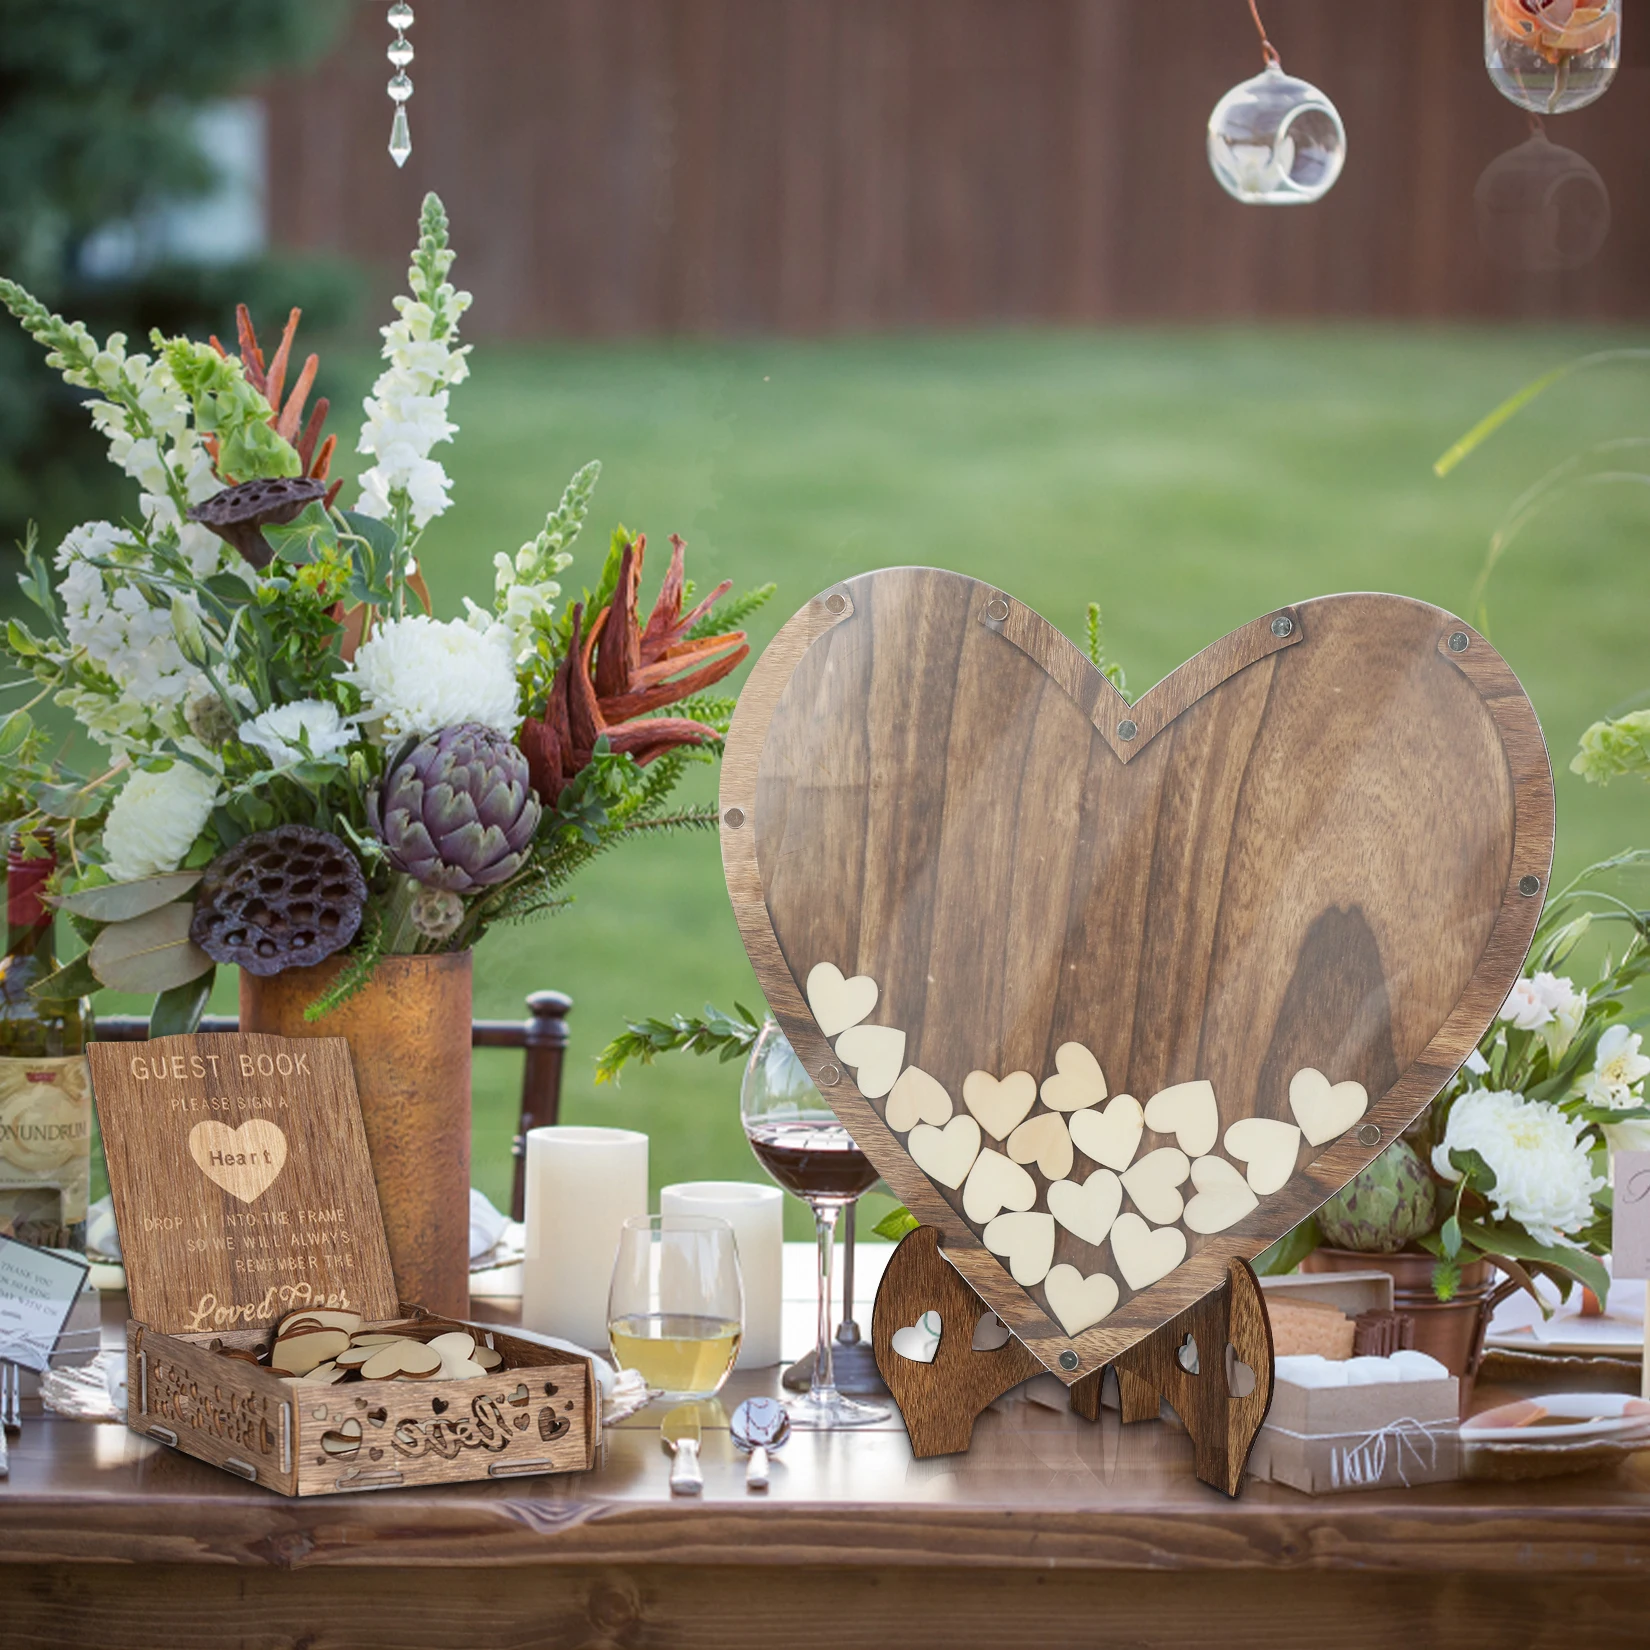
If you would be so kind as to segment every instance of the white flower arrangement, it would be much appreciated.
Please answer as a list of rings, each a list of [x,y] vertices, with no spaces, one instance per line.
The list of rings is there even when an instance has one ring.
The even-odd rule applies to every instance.
[[[207,999],[216,962],[274,971],[313,964],[347,948],[347,964],[311,1011],[317,1014],[359,988],[382,953],[469,948],[492,922],[559,907],[564,883],[601,847],[649,830],[713,826],[714,807],[671,802],[684,767],[718,748],[732,705],[703,695],[749,653],[741,630],[717,636],[707,613],[727,587],[689,603],[679,540],[646,630],[636,612],[645,539],[619,530],[583,603],[583,636],[600,638],[601,694],[590,681],[591,648],[572,649],[576,621],[557,604],[600,467],[580,469],[536,538],[496,560],[491,611],[467,601],[465,618],[435,619],[413,555],[423,529],[450,506],[450,478],[431,452],[456,434],[448,397],[469,371],[457,328],[471,298],[451,285],[446,215],[435,195],[425,199],[406,294],[383,332],[385,366],[366,401],[359,449],[370,458],[355,510],[337,508],[323,402],[304,415],[319,363],[310,355],[286,388],[297,312],[267,360],[243,308],[237,350],[154,333],[149,355],[53,314],[15,283],[0,278],[0,299],[46,349],[48,362],[79,390],[115,464],[138,484],[138,508],[126,525],[89,521],[68,534],[49,559],[27,544],[22,590],[41,616],[9,621],[5,648],[38,692],[0,722],[0,797],[20,825],[51,824],[68,860],[52,891],[88,934],[124,924],[126,944],[93,948],[34,989],[44,1000],[77,998],[98,988],[158,992],[151,1033],[191,1030]],[[319,856],[360,870],[325,887],[329,922],[296,921],[235,903],[236,874]],[[49,758],[31,713],[46,698],[69,708],[111,759],[88,778]]]

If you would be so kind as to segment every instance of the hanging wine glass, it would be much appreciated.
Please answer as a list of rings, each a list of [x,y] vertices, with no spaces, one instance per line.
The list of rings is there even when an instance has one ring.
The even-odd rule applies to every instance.
[[[1602,96],[1615,77],[1620,55],[1621,0],[1601,0],[1589,5],[1574,0],[1484,0],[1484,46],[1486,67],[1493,85],[1515,105],[1537,114],[1560,114],[1584,107]]]
[[[1344,126],[1334,104],[1312,84],[1286,74],[1261,22],[1255,0],[1250,0],[1250,9],[1262,41],[1263,72],[1231,89],[1215,106],[1208,123],[1207,152],[1214,175],[1229,195],[1246,204],[1303,204],[1318,200],[1333,186],[1344,164],[1346,144]]]

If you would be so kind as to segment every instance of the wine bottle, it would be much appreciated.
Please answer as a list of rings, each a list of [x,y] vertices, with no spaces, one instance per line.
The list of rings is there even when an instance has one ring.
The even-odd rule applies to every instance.
[[[91,1085],[84,1051],[90,1015],[85,1000],[35,999],[28,989],[56,971],[53,914],[41,895],[56,866],[55,839],[49,828],[14,829],[8,845],[6,868],[7,945],[0,966],[0,1232],[39,1245],[84,1249],[90,1177]]]

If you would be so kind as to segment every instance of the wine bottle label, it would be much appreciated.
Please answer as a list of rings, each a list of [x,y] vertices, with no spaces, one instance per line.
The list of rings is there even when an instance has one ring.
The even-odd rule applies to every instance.
[[[89,1071],[84,1054],[62,1057],[0,1058],[0,1233],[52,1246],[78,1246],[83,1243],[89,1193],[92,1106]]]

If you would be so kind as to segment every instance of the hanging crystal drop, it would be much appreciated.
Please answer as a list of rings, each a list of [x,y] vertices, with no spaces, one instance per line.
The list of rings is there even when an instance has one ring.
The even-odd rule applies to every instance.
[[[387,13],[387,21],[391,27],[401,30],[411,27],[414,21],[413,7],[404,0],[397,0],[397,3],[391,5]]]
[[[404,72],[399,72],[387,83],[387,92],[390,98],[398,104],[404,104],[413,94],[413,83]]]
[[[399,38],[392,42],[387,51],[388,60],[396,69],[402,69],[414,60],[414,49],[410,42]]]
[[[410,131],[405,107],[398,105],[395,111],[388,151],[398,167],[403,167],[411,152],[411,144]]]

